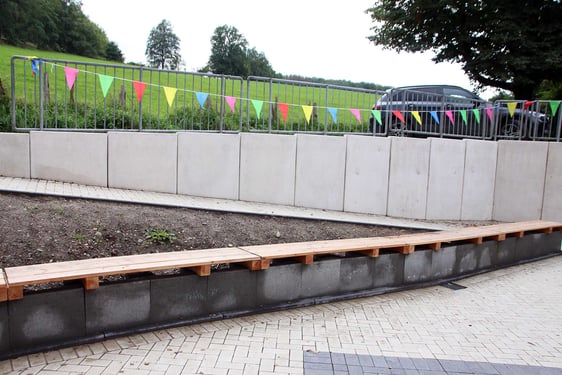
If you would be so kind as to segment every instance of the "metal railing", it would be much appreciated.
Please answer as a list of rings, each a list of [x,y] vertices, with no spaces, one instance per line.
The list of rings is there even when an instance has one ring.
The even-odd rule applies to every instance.
[[[250,76],[246,80],[236,76],[162,70],[129,65],[116,65],[14,56],[11,61],[12,125],[15,131],[44,130],[100,131],[116,130],[129,131],[174,131],[304,133],[339,135],[349,133],[380,136],[398,136],[496,139],[515,139],[561,141],[562,109],[559,101],[498,101],[490,103],[480,99],[469,92],[448,88],[441,92],[426,90],[394,89],[388,92],[291,80]]]

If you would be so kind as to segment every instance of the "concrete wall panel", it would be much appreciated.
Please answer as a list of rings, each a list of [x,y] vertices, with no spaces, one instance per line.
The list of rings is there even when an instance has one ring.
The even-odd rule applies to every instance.
[[[497,156],[497,142],[477,140],[465,140],[466,147],[465,160],[464,176],[462,192],[462,203],[461,220],[492,220]]]
[[[107,134],[101,134],[66,132],[53,132],[44,131],[30,133],[30,142],[31,178],[69,182],[88,185],[107,186]]]
[[[86,334],[84,303],[84,290],[80,288],[73,288],[69,289],[26,295],[24,299],[12,301],[7,305],[10,317],[10,338],[12,349],[23,350],[30,346],[38,346],[47,345],[53,342],[61,342],[82,337]]]
[[[160,133],[139,133],[109,132],[108,137],[108,181],[109,187],[172,193],[176,193],[177,183],[177,135]]]
[[[242,133],[241,138],[240,177],[240,200],[288,205],[294,205],[296,148],[296,136]]]
[[[30,178],[30,159],[29,138],[29,134],[7,133],[0,133],[0,176],[16,177],[25,178]]]
[[[549,143],[548,156],[543,203],[542,212],[542,219],[562,222],[562,143]]]
[[[429,139],[423,139],[392,137],[388,202],[388,208],[387,212],[389,216],[421,219],[425,218],[427,198],[427,188],[429,172],[430,143]]]
[[[309,135],[298,134],[297,139],[297,153],[295,195],[295,205],[304,207],[325,209],[343,211],[346,147],[345,138],[341,137]]]
[[[237,200],[239,195],[240,135],[236,134],[178,133],[178,193],[189,195],[206,197]]]
[[[430,141],[430,157],[429,178],[427,192],[427,199],[426,218],[431,220],[435,219],[460,220],[461,214],[462,193],[465,157],[465,143],[460,140],[453,140],[432,138]]]
[[[386,215],[387,209],[388,183],[390,156],[390,138],[355,136],[346,136],[347,144],[344,211],[381,215]]]
[[[498,141],[498,160],[496,172],[493,219],[501,221],[519,221],[540,219],[542,210],[548,148],[548,143],[544,142],[512,141]]]

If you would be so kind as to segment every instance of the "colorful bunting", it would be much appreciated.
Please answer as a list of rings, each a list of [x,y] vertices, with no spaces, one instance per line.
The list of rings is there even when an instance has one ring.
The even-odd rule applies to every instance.
[[[205,103],[209,94],[200,92],[196,92],[196,97],[201,108],[201,109],[205,109]]]
[[[165,86],[163,87],[165,94],[166,98],[169,106],[171,107],[173,103],[177,90],[178,89],[174,88]]]
[[[142,99],[143,95],[147,85],[146,83],[137,81],[133,81],[133,87],[134,87],[137,98],[138,103],[140,103]]]
[[[561,103],[561,101],[551,101],[550,104],[550,108],[553,116],[557,114],[556,113]]]
[[[361,122],[360,111],[357,109],[350,109],[350,111],[355,117],[360,124]]]
[[[64,69],[66,77],[66,81],[69,88],[71,91],[73,86],[77,75],[79,71],[78,69],[73,68],[66,66],[65,65]]]
[[[480,110],[476,109],[473,109],[473,113],[477,123],[480,124]]]
[[[264,102],[260,100],[251,100],[252,103],[257,115],[258,121],[260,118],[263,105]]]
[[[446,110],[445,113],[446,115],[449,119],[453,126],[454,125],[455,125],[454,117],[452,111],[450,110]]]
[[[524,104],[523,108],[526,110],[532,105],[536,102],[534,101],[526,101]]]
[[[225,99],[230,108],[232,113],[236,112],[235,111],[236,97],[229,96],[225,96]]]
[[[328,108],[329,113],[330,113],[333,120],[333,122],[337,124],[337,117],[338,109],[336,108]]]
[[[507,105],[510,116],[511,117],[513,117],[517,104],[517,102],[508,102]]]
[[[278,107],[281,113],[282,117],[285,122],[287,121],[288,112],[289,108],[289,105],[285,103],[278,103]]]
[[[311,116],[312,114],[313,106],[306,105],[302,105],[302,107],[307,123],[310,123]]]
[[[379,110],[372,110],[373,117],[374,117],[379,125],[382,125],[381,111]]]
[[[394,116],[395,116],[404,124],[405,124],[405,120],[403,114],[401,112],[397,110],[393,110],[392,112]]]
[[[458,112],[460,112],[462,119],[465,125],[467,125],[467,111],[465,110],[461,110]]]
[[[112,76],[102,75],[104,74],[99,74],[98,76],[104,99],[106,97],[109,89],[114,79]]]
[[[419,111],[413,111],[411,112],[413,117],[415,118],[417,123],[418,123],[421,127],[422,123]]]
[[[440,125],[440,120],[438,115],[436,111],[430,111],[430,113],[433,118],[438,125]]]

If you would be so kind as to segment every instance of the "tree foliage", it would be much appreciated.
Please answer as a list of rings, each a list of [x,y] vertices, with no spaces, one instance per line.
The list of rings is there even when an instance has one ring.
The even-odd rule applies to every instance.
[[[271,77],[276,75],[264,53],[248,47],[248,41],[234,26],[224,25],[216,28],[211,39],[211,53],[207,68],[215,74],[222,74],[246,77],[250,75],[266,77]]]
[[[482,86],[491,86],[512,91],[516,98],[533,98],[540,84],[545,80],[560,82],[562,78],[562,6],[559,0],[469,0],[460,2],[455,0],[378,0],[373,7],[367,10],[374,22],[372,29],[373,33],[369,38],[373,43],[398,51],[418,52],[431,50],[436,53],[434,60],[438,62],[448,61],[460,63],[468,77]]]
[[[145,54],[148,62],[151,67],[174,70],[178,69],[182,60],[180,52],[180,39],[173,31],[170,22],[166,20],[162,20],[157,26],[152,29],[149,35]]]
[[[116,43],[112,41],[109,41],[106,47],[106,59],[110,61],[113,61],[123,63],[124,61],[124,57],[121,51]]]
[[[104,31],[91,21],[82,13],[80,1],[72,0],[0,0],[0,40],[5,43],[13,45],[31,45],[39,49],[77,54],[83,56],[99,58],[106,58],[108,39]]]

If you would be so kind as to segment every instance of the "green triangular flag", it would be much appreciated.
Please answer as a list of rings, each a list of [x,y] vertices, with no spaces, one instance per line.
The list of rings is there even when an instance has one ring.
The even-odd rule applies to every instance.
[[[480,124],[480,110],[478,109],[473,109],[473,112],[477,123]]]
[[[460,112],[462,119],[465,125],[467,124],[467,111],[465,110],[461,110],[458,112]]]
[[[262,108],[264,102],[260,100],[251,100],[252,103],[257,115],[258,120],[260,119]]]
[[[112,83],[114,79],[112,76],[110,76],[99,74],[99,81],[102,89],[103,97],[105,98]]]
[[[559,107],[561,102],[559,101],[551,101],[550,104],[551,111],[553,116],[555,115]]]
[[[379,110],[372,110],[372,113],[374,117],[379,125],[382,125],[381,111]]]

